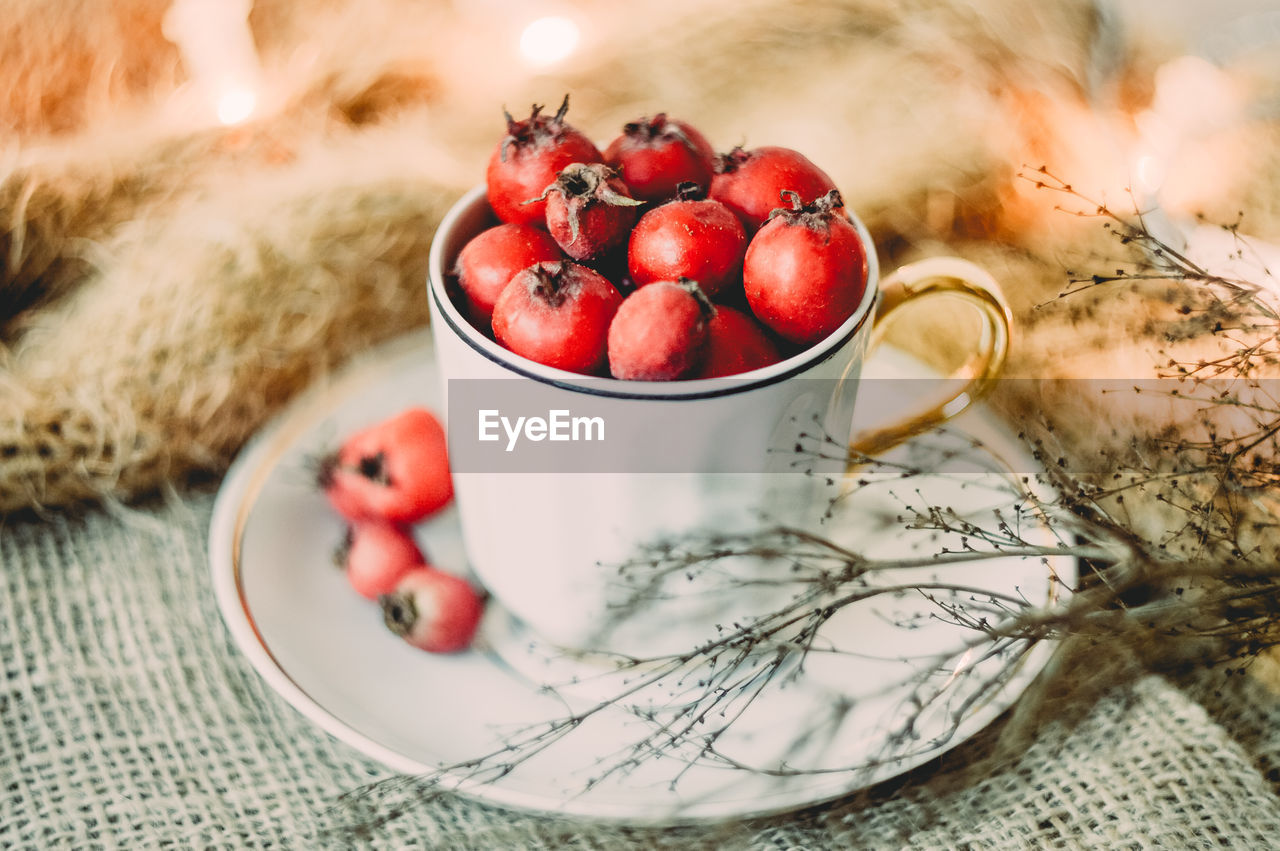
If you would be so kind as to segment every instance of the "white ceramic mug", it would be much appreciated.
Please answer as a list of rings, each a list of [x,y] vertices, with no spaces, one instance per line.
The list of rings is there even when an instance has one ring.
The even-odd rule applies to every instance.
[[[865,358],[897,307],[920,296],[942,294],[963,299],[983,316],[983,332],[961,388],[947,402],[867,436],[855,449],[874,454],[953,416],[978,397],[1002,369],[1011,317],[994,281],[978,267],[956,258],[936,258],[901,269],[882,283],[872,240],[863,223],[853,219],[868,253],[868,282],[856,311],[826,339],[781,362],[732,378],[670,382],[640,382],[588,377],[537,364],[507,350],[473,327],[451,297],[450,275],[459,252],[469,239],[495,223],[480,186],[463,197],[443,219],[431,247],[428,285],[436,353],[446,392],[456,496],[471,567],[499,606],[533,638],[570,651],[608,650],[632,655],[689,649],[699,635],[768,601],[700,595],[676,588],[642,617],[618,625],[612,609],[621,593],[615,567],[657,542],[678,540],[689,534],[745,531],[762,522],[802,523],[820,514],[821,486],[844,473],[844,459],[828,460],[821,476],[797,474],[789,452],[816,424],[840,446],[848,445],[859,378]],[[527,390],[546,410],[589,411],[626,433],[625,451],[616,448],[600,470],[569,461],[561,469],[460,463],[456,446],[483,410],[497,411]]]

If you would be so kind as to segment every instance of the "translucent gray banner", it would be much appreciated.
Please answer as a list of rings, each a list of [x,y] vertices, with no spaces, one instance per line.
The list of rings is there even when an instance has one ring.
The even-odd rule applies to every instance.
[[[693,396],[677,382],[648,386],[634,396],[619,382],[585,380],[580,387],[518,379],[460,379],[447,381],[447,414],[452,469],[459,473],[726,473],[827,474],[842,471],[850,438],[939,405],[963,392],[964,382],[952,379],[863,379],[852,381],[789,378],[767,383],[725,379],[701,383]],[[1002,379],[991,393],[992,404],[975,416],[1006,430],[1014,441],[1032,419],[1076,428],[1077,449],[1083,434],[1096,433],[1100,442],[1122,440],[1125,434],[1177,434],[1183,442],[1169,441],[1170,451],[1208,451],[1215,445],[1229,447],[1280,423],[1280,382],[1203,381],[1198,383],[1168,379],[1016,379]],[[1080,474],[1103,472],[1113,460],[1083,452],[1050,459]],[[964,443],[971,412],[938,432],[915,440]],[[1014,471],[1033,473],[1044,463],[1044,447],[1027,447],[1036,469]],[[1248,451],[1274,448],[1274,435]]]

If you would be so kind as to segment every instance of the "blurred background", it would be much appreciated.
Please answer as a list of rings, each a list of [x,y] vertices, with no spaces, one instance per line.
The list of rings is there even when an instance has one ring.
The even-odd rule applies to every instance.
[[[16,0],[0,24],[0,403],[0,510],[145,494],[162,483],[219,473],[246,438],[296,392],[371,345],[426,322],[425,258],[436,221],[461,193],[482,180],[484,164],[506,129],[502,114],[571,98],[569,120],[605,145],[627,121],[662,110],[699,126],[718,149],[769,144],[795,147],[828,171],[871,228],[888,263],[944,248],[986,263],[1003,280],[1022,318],[1013,371],[1096,370],[1116,361],[1104,345],[1141,338],[1143,307],[1132,304],[1093,318],[1086,331],[1032,309],[1061,288],[1065,267],[1103,253],[1095,223],[1060,214],[1061,197],[1035,188],[1026,173],[1042,166],[1098,202],[1161,210],[1178,240],[1193,232],[1197,219],[1235,223],[1265,246],[1279,241],[1280,8],[1262,0],[1207,3],[1148,0],[817,0],[660,0],[637,5],[577,0],[418,2],[414,0],[82,0],[59,4]]]

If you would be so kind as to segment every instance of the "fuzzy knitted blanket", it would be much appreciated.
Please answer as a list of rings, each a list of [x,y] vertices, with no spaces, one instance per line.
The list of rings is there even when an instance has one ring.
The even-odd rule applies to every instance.
[[[531,69],[515,53],[513,27],[497,10],[391,0],[258,0],[250,18],[263,67],[264,107],[252,122],[232,130],[183,108],[187,69],[161,30],[166,1],[78,2],[51,16],[45,4],[22,0],[0,21],[0,91],[7,92],[0,133],[0,510],[67,505],[90,499],[126,499],[222,469],[245,439],[293,394],[358,350],[425,322],[425,259],[435,223],[461,192],[481,179],[484,160],[502,131],[501,110],[573,96],[572,120],[603,142],[636,115],[663,110],[697,121],[722,151],[741,143],[794,145],[824,167],[870,226],[888,263],[938,248],[977,257],[1003,280],[1024,320],[1013,367],[1026,373],[1060,356],[1030,334],[1030,308],[1061,286],[1064,248],[1078,248],[1083,230],[1047,214],[1052,202],[1029,191],[1014,176],[1025,161],[1079,166],[1091,103],[1141,97],[1150,64],[1097,8],[1083,0],[950,2],[658,2],[636,9],[585,7],[587,37],[579,53],[550,71]],[[1255,183],[1246,196],[1274,203]]]

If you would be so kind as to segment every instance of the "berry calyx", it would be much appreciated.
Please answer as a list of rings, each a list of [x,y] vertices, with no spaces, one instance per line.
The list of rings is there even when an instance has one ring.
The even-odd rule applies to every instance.
[[[772,210],[767,218],[766,223],[778,218],[786,219],[790,224],[796,224],[818,229],[827,229],[834,215],[841,211],[838,215],[843,218],[843,199],[838,190],[834,189],[807,203],[799,193],[789,190],[780,191],[780,197],[783,202],[790,204],[790,207],[778,207]]]
[[[565,119],[569,105],[569,95],[566,93],[555,115],[549,118],[540,114],[545,106],[537,104],[532,105],[529,119],[517,120],[504,108],[503,113],[507,126],[507,136],[502,140],[499,151],[500,157],[505,161],[511,147],[536,145],[561,138],[567,126]]]
[[[546,227],[561,249],[571,258],[581,261],[598,258],[625,242],[638,216],[636,208],[643,203],[631,197],[626,186],[610,167],[597,163],[574,163],[565,167],[537,200],[546,204]]]

